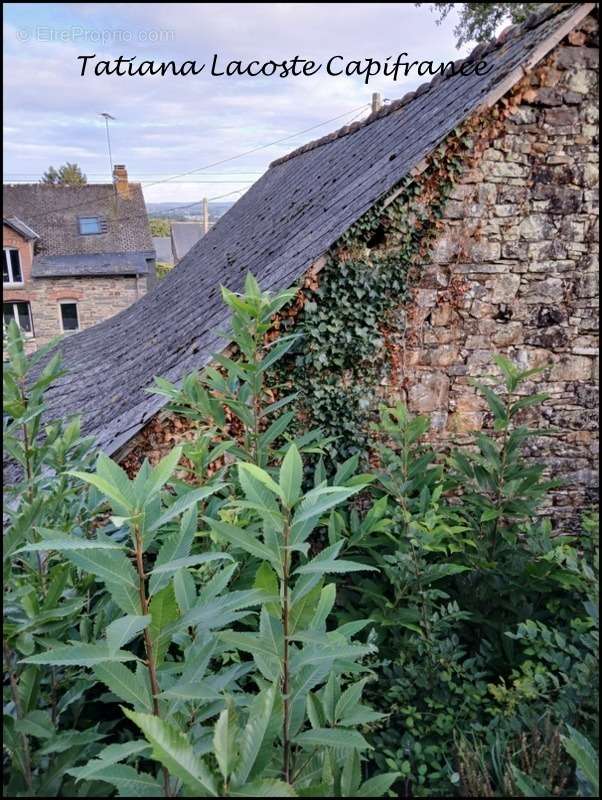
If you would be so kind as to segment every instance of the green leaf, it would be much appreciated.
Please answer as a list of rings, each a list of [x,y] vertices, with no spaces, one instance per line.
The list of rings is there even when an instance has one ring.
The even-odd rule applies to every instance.
[[[216,553],[209,552],[200,554],[174,560],[153,569],[150,575],[155,575],[175,572],[186,567],[196,566],[213,561],[222,560],[234,561],[233,557],[226,553]]]
[[[140,728],[153,748],[153,758],[161,763],[175,777],[180,779],[190,791],[198,793],[202,796],[218,796],[214,778],[200,757],[196,755],[188,737],[169,723],[153,715],[142,714],[123,708],[123,712]]]
[[[271,752],[273,748],[273,740],[279,727],[279,719],[275,719],[276,687],[272,686],[271,688],[262,690],[254,699],[249,709],[248,721],[240,734],[239,745],[239,761],[233,776],[234,783],[239,786],[243,785],[251,778],[259,774]]]
[[[258,637],[256,633],[250,632],[240,632],[228,630],[218,633],[219,639],[229,646],[235,647],[245,652],[251,653],[253,655],[257,654],[266,657],[279,657],[279,655],[270,645],[266,640]]]
[[[118,791],[120,797],[164,797],[163,788],[156,778],[144,772],[139,772],[131,766],[123,764],[108,764],[99,759],[98,766],[91,773],[88,768],[95,762],[91,761],[86,767],[67,769],[67,773],[72,775],[78,780],[99,780],[113,785]]]
[[[189,556],[192,545],[197,528],[197,521],[196,508],[191,506],[182,516],[178,530],[166,538],[160,548],[154,565],[155,569],[171,561]],[[151,576],[149,584],[149,596],[153,595],[169,583],[171,577],[167,574],[159,575]]]
[[[365,739],[359,732],[351,730],[344,730],[336,728],[320,728],[305,731],[297,735],[294,739],[295,743],[305,748],[322,747],[333,747],[343,749],[353,749],[360,750],[373,749]]]
[[[341,695],[336,705],[334,712],[334,720],[336,722],[343,718],[359,704],[361,700],[363,689],[368,679],[364,678],[348,687]]]
[[[80,550],[124,550],[123,546],[107,540],[82,539],[62,532],[56,532],[45,529],[39,529],[39,533],[48,537],[39,542],[31,543],[14,552],[16,554],[21,552],[44,551],[55,551],[59,552],[63,551]]]
[[[59,733],[54,737],[43,745],[44,746],[37,751],[40,756],[56,753],[62,753],[67,751],[74,747],[80,747],[98,742],[108,734],[103,734],[94,728],[83,731],[70,730]]]
[[[224,488],[224,484],[215,484],[188,491],[175,500],[173,504],[146,529],[146,533],[151,533],[157,530],[180,514],[187,510],[195,504],[209,497]]]
[[[244,471],[250,474],[254,478],[259,481],[270,491],[283,499],[283,495],[280,488],[266,471],[254,464],[245,462],[239,462],[238,465],[239,471]]]
[[[21,663],[40,664],[55,666],[78,666],[85,667],[94,666],[98,664],[133,660],[137,660],[136,656],[129,652],[120,650],[112,651],[107,644],[79,644],[77,645],[68,645],[57,647],[21,660]]]
[[[149,688],[140,678],[123,664],[119,663],[107,663],[94,666],[94,674],[99,681],[124,702],[132,704],[134,708],[146,711],[152,711],[152,701]]]
[[[85,766],[68,770],[67,773],[75,777],[77,781],[85,779],[89,780],[98,773],[106,770],[110,765],[115,764],[133,755],[137,755],[150,749],[149,745],[146,741],[140,740],[136,740],[125,743],[109,745],[102,750],[96,757],[88,762]],[[105,778],[99,777],[100,781]]]
[[[107,628],[106,633],[107,642],[111,651],[117,651],[123,646],[127,644],[145,628],[149,624],[151,619],[149,615],[144,616],[134,615],[127,615],[112,622]]]
[[[90,550],[83,552],[66,552],[66,558],[71,562],[84,571],[94,575],[105,582],[115,601],[126,614],[140,615],[141,611],[140,604],[138,577],[136,572],[124,553],[119,552]]]
[[[262,590],[267,594],[278,598],[279,590],[278,576],[270,564],[264,561],[259,567],[256,573],[253,587],[257,589]],[[278,618],[280,615],[280,603],[273,603],[266,606],[266,610],[273,616]]]
[[[70,471],[65,474],[73,476],[96,487],[106,498],[113,501],[113,507],[116,513],[122,516],[128,516],[134,511],[133,506],[119,490],[106,480],[94,473],[85,473],[78,471]]]
[[[378,775],[366,781],[354,792],[354,796],[359,797],[384,797],[396,779],[401,776],[399,772],[392,772]]]
[[[298,505],[292,521],[291,532],[291,544],[296,544],[305,541],[323,514],[328,510],[338,505],[363,488],[363,486],[351,487],[344,487],[322,486],[314,489],[307,493]]]
[[[599,762],[598,755],[589,741],[585,736],[567,724],[568,737],[562,735],[561,739],[565,750],[574,758],[577,768],[582,774],[590,785],[593,792],[593,796],[599,796]]]
[[[23,719],[15,721],[14,726],[16,731],[23,734],[33,736],[37,738],[50,739],[55,733],[55,727],[48,712],[40,710],[35,710],[28,713]]]
[[[521,796],[528,797],[549,797],[549,791],[533,778],[529,776],[513,765],[511,765],[512,774],[517,787],[521,793]]]
[[[172,475],[182,455],[182,446],[176,446],[151,470],[150,474],[145,483],[140,497],[146,498],[158,492],[162,488]]]
[[[181,614],[184,614],[196,603],[197,597],[195,581],[192,575],[185,569],[181,569],[175,573],[173,581],[175,595]]]
[[[291,508],[299,498],[302,483],[303,473],[303,463],[297,448],[294,443],[290,445],[281,465],[279,477],[279,483],[283,499],[287,506]]]
[[[179,611],[175,597],[173,586],[169,584],[154,596],[149,605],[149,611],[151,618],[151,623],[149,627],[149,632],[153,645],[156,663],[161,664],[171,640],[172,633],[171,629],[165,630],[170,624],[179,617]]]
[[[310,574],[315,573],[319,574],[332,573],[344,573],[362,571],[378,571],[378,568],[342,559],[337,559],[321,560],[315,559],[310,562],[297,568],[294,572],[296,574]]]
[[[272,552],[267,545],[256,538],[251,531],[236,527],[227,523],[207,518],[206,520],[214,531],[225,538],[229,542],[263,561],[268,561],[272,562],[278,558],[278,554]]]
[[[227,782],[232,771],[237,755],[237,736],[238,730],[234,720],[234,712],[232,707],[229,706],[221,712],[214,726],[213,747],[214,754],[224,781]]]

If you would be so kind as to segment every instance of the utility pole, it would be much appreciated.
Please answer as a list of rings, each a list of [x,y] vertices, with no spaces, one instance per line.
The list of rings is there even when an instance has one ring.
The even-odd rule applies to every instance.
[[[202,202],[203,216],[203,234],[207,234],[209,227],[209,216],[208,203],[208,199],[205,197]]]
[[[110,176],[111,182],[113,179],[113,166],[111,148],[109,128],[109,120],[115,120],[115,118],[106,112],[101,112],[98,114],[105,119],[106,131],[107,142],[109,159],[110,163]]]
[[[371,109],[373,114],[378,111],[382,108],[383,104],[382,97],[381,93],[377,92],[372,94]]]

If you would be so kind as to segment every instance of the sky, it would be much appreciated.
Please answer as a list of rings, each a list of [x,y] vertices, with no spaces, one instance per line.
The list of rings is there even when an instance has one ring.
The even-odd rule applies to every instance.
[[[147,202],[190,202],[202,198],[235,200],[263,173],[273,159],[368,113],[372,92],[381,92],[384,99],[396,99],[428,79],[413,73],[396,81],[378,74],[366,85],[363,76],[329,76],[324,67],[332,56],[343,55],[334,65],[370,58],[383,62],[405,52],[404,61],[446,61],[464,56],[471,48],[456,49],[453,31],[458,19],[454,10],[440,26],[428,3],[418,8],[412,3],[123,3],[8,3],[4,7],[4,181],[37,181],[49,165],[77,162],[92,182],[108,182],[110,170],[103,111],[116,118],[109,123],[113,163],[125,163],[131,180],[141,181]],[[229,61],[280,61],[298,56],[324,65],[314,76],[285,77],[212,76],[209,71],[215,53],[221,71]],[[94,75],[93,64],[121,57],[160,62],[193,60],[207,67],[197,76],[136,76]],[[80,56],[92,55],[83,77]]]

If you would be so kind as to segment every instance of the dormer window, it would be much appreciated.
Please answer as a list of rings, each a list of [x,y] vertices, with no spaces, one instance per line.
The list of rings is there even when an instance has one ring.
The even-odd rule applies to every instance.
[[[103,232],[103,227],[101,219],[98,217],[78,217],[79,229],[79,233],[82,235],[86,235],[99,234]]]

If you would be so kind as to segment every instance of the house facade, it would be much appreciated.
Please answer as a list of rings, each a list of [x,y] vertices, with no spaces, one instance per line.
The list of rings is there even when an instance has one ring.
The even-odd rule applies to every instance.
[[[113,184],[71,187],[34,184],[4,186],[3,249],[3,308],[5,324],[14,318],[27,340],[28,349],[32,350],[58,336],[83,330],[111,317],[143,296],[155,284],[155,256],[141,186],[129,182],[125,166],[115,166]]]
[[[210,362],[212,354],[225,346],[219,335],[229,320],[220,299],[219,284],[240,292],[247,271],[253,272],[263,289],[299,288],[295,314],[288,322],[305,330],[307,341],[320,332],[325,308],[332,323],[322,350],[340,346],[339,358],[326,363],[321,384],[310,346],[302,354],[302,402],[313,426],[324,397],[336,397],[339,417],[401,399],[414,412],[430,416],[432,442],[442,448],[471,443],[473,433],[493,424],[472,382],[495,374],[494,355],[499,352],[526,368],[539,367],[526,391],[548,393],[542,415],[526,410],[525,423],[543,428],[528,455],[546,463],[551,476],[567,482],[553,493],[551,513],[558,525],[578,528],[580,512],[595,500],[598,483],[598,203],[598,17],[592,3],[550,5],[471,54],[465,61],[486,59],[491,68],[487,76],[440,76],[368,117],[301,148],[273,163],[265,175],[224,215],[162,283],[161,299],[148,295],[119,317],[119,326],[108,323],[64,343],[65,366],[79,375],[70,397],[71,410],[82,412],[87,431],[96,435],[101,446],[134,473],[143,457],[158,458],[189,433],[181,421],[161,412],[163,400],[146,392],[157,375],[175,381]],[[84,367],[91,364],[106,390],[102,399],[86,376]],[[61,389],[49,392],[49,406],[60,409]],[[367,333],[372,349],[358,350],[356,339]],[[383,317],[379,303],[386,294],[388,311]],[[373,314],[370,296],[378,294]]]

